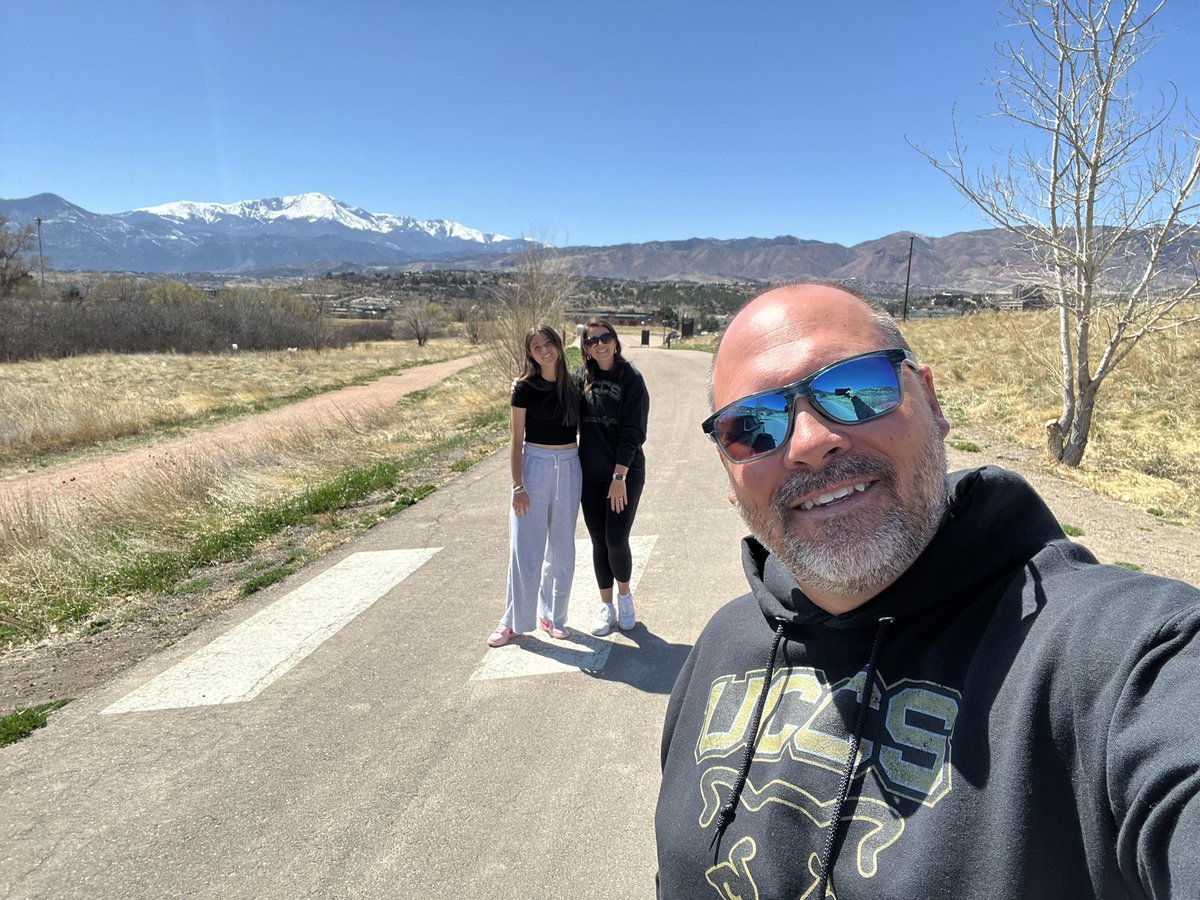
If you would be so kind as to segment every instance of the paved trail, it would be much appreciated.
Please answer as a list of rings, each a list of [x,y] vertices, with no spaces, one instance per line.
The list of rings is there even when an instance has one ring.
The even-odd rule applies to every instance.
[[[745,589],[736,547],[744,526],[725,498],[726,482],[715,452],[696,427],[706,413],[707,354],[630,347],[653,398],[647,451],[649,478],[635,529],[637,628],[600,640],[580,632],[596,610],[587,552],[579,553],[568,643],[530,636],[494,651],[483,643],[501,613],[505,586],[509,476],[503,451],[333,555],[207,624],[188,638],[65,708],[47,728],[0,752],[0,894],[7,898],[383,898],[652,898],[654,855],[652,820],[658,781],[657,746],[667,694],[697,632],[717,607]],[[1120,513],[1120,506],[1098,502],[1094,526]],[[1093,527],[1051,501],[1061,520]],[[989,460],[952,454],[952,465],[976,465]],[[437,375],[429,366],[397,376]]]

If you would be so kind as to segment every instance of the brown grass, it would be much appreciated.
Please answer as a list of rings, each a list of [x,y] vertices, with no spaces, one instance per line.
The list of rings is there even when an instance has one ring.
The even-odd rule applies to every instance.
[[[1174,330],[1147,337],[1101,387],[1091,437],[1082,465],[1075,469],[1045,461],[1048,469],[1095,492],[1175,520],[1195,524],[1200,521],[1200,417],[1194,399],[1200,389],[1200,328]],[[986,313],[962,318],[910,320],[904,331],[921,360],[932,367],[941,403],[955,429],[1045,452],[1045,422],[1060,415],[1058,322],[1054,312]]]
[[[460,357],[473,351],[463,339],[436,339],[421,347],[410,341],[366,344],[337,350],[206,355],[143,354],[127,355],[104,354],[56,360],[0,364],[0,475],[27,468],[30,461],[58,462],[61,454],[182,425],[205,425],[233,414],[268,408],[281,402],[376,378],[415,365]]]
[[[505,443],[507,380],[481,365],[368,418],[297,422],[220,453],[161,455],[136,480],[97,494],[87,505],[27,504],[0,510],[0,631],[36,636],[95,617],[143,607],[154,599],[136,594],[111,596],[98,614],[86,584],[151,553],[175,554],[197,538],[326,482],[345,471],[397,460],[445,473],[448,462],[422,458],[423,448],[466,436],[455,452],[477,459]],[[83,440],[108,441],[113,420],[127,420],[126,433],[145,434],[179,423],[202,424],[205,418],[373,377],[421,359],[436,360],[464,354],[466,345],[440,342],[418,351],[412,342],[323,353],[263,354],[211,357],[102,357],[0,366],[0,430],[9,458],[28,467],[32,454]],[[1081,468],[1046,467],[1091,489],[1177,521],[1200,522],[1200,419],[1192,402],[1200,388],[1200,330],[1182,331],[1149,338],[1104,385],[1091,445]],[[910,321],[904,328],[920,358],[933,367],[938,391],[956,436],[1013,443],[1040,450],[1044,445],[1044,422],[1058,414],[1057,323],[1052,313],[1018,313]],[[76,615],[71,604],[92,607]]]

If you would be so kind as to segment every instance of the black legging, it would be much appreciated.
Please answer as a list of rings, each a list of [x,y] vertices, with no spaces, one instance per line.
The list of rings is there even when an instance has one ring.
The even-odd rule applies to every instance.
[[[612,588],[614,581],[625,583],[630,581],[632,573],[632,557],[629,538],[644,485],[644,478],[629,477],[626,481],[627,503],[621,513],[613,513],[608,497],[611,481],[583,481],[581,505],[586,527],[591,538],[593,564],[598,587],[603,591]]]

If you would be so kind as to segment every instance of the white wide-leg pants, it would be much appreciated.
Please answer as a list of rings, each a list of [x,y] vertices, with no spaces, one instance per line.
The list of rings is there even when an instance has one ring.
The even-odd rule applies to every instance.
[[[520,633],[534,631],[537,616],[548,618],[558,628],[565,628],[575,565],[575,532],[582,486],[582,476],[577,448],[552,450],[526,445],[523,449],[523,481],[530,500],[530,508],[525,516],[519,517],[510,509],[510,540],[511,548],[506,607],[501,623]]]

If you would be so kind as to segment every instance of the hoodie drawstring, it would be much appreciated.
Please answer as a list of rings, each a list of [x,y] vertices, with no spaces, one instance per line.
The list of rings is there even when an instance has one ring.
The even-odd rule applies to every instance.
[[[785,623],[781,620],[776,629],[762,684],[753,714],[749,735],[739,768],[739,772],[728,800],[721,808],[715,820],[714,844],[719,839],[728,822],[732,820],[750,769],[762,716],[773,676],[777,651],[783,636]]]
[[[824,898],[834,858],[837,832],[842,810],[849,794],[867,713],[871,702],[878,657],[888,628],[895,620],[891,617],[883,617],[878,620],[878,627],[866,670],[863,694],[851,739],[849,752],[844,766],[838,795],[826,833],[820,861],[820,879],[812,896],[820,900]]]

